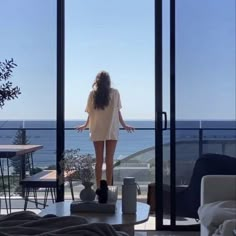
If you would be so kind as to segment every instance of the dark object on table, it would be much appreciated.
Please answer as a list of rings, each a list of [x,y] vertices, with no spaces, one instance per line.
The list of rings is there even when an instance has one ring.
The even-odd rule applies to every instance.
[[[98,194],[98,202],[101,203],[107,203],[108,197],[108,188],[106,180],[101,180],[100,183],[100,189],[99,187],[96,191],[97,196]]]

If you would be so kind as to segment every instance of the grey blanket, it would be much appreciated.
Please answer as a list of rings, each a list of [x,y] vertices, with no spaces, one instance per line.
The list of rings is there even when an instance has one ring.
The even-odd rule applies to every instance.
[[[108,236],[127,236],[126,233],[116,231],[111,225],[103,223],[95,223],[89,224],[85,218],[77,216],[71,216],[57,217],[53,215],[48,215],[41,217],[34,213],[29,211],[23,211],[19,212],[13,213],[3,216],[0,216],[0,236],[29,236],[33,235],[44,236],[53,236],[57,235],[70,236]]]
[[[228,225],[232,224],[233,227],[233,221],[231,223],[229,222],[224,222],[228,220],[228,221],[236,219],[236,201],[234,200],[228,200],[226,201],[218,201],[205,204],[199,207],[198,212],[201,223],[203,225],[208,229],[210,235],[213,235],[215,231],[217,230],[217,235],[231,235],[229,234],[219,233],[224,231],[226,224]],[[232,235],[233,235],[232,230],[233,232],[233,228],[232,227],[231,234]],[[234,221],[234,225],[235,223],[236,221]],[[220,226],[218,230],[217,229]]]

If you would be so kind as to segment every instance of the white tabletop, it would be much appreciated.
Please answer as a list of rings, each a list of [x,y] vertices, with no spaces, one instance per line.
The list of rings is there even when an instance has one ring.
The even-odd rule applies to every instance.
[[[10,158],[15,156],[19,156],[33,152],[42,148],[44,147],[41,145],[0,145],[0,158]]]
[[[123,225],[121,226],[128,225],[133,225],[142,223],[148,220],[149,216],[150,206],[147,204],[139,202],[137,202],[137,210],[136,214],[122,214],[121,201],[122,200],[117,200],[116,209],[115,213],[83,213],[85,212],[75,213],[71,214],[70,209],[71,200],[66,200],[63,202],[58,202],[54,204],[52,204],[44,209],[39,213],[40,216],[44,216],[48,214],[54,214],[58,216],[65,216],[76,215],[84,217],[90,222],[88,223],[107,223],[116,226]]]

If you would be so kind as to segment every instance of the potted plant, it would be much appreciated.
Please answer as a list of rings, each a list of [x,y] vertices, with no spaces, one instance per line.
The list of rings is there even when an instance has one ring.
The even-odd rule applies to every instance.
[[[64,155],[64,167],[65,175],[69,177],[67,178],[79,179],[84,187],[84,188],[80,193],[80,199],[83,201],[93,201],[95,198],[95,192],[92,188],[93,182],[95,176],[94,169],[94,159],[92,155],[90,154],[82,154],[80,153],[80,149],[71,149],[69,150],[65,150]]]

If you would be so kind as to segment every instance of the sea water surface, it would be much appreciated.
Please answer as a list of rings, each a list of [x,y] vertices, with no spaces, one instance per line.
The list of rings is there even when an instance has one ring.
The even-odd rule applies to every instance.
[[[56,160],[56,120],[8,120],[10,121],[0,120],[0,144],[13,144],[17,138],[17,133],[19,129],[24,128],[26,131],[26,135],[27,143],[44,145],[42,149],[34,153],[34,160],[36,165],[44,168],[50,165],[54,165]],[[191,120],[189,121],[177,121],[176,124],[177,131],[176,132],[176,140],[199,140],[199,128],[203,129],[203,139],[223,139],[236,140],[236,125],[235,121],[207,121]],[[118,142],[114,159],[122,159],[132,154],[147,148],[154,147],[155,145],[155,122],[152,120],[131,120],[126,122],[136,128],[134,133],[129,133],[124,130],[120,130]],[[84,121],[69,120],[65,122],[65,149],[79,148],[82,153],[89,153],[94,155],[93,143],[90,141],[88,129],[81,133],[79,133],[75,130],[75,126],[82,124]],[[170,143],[170,130],[168,129],[163,132],[163,143]]]

